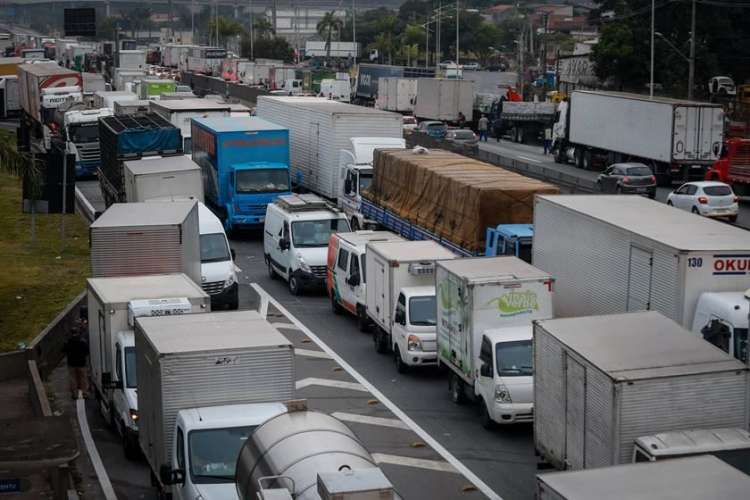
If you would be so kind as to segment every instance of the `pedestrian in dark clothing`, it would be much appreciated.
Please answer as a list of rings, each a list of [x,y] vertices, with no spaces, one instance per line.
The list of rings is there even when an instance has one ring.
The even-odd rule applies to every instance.
[[[87,359],[89,355],[89,347],[87,342],[82,335],[82,326],[76,325],[71,332],[71,336],[64,345],[63,352],[65,353],[70,375],[70,379],[71,391],[73,399],[77,399],[79,391],[85,399],[88,397],[88,370]]]

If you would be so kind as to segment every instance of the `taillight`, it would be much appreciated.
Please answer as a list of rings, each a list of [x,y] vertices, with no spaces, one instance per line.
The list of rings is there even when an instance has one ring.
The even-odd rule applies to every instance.
[[[626,184],[630,182],[630,180],[628,176],[625,176],[622,181],[622,182]]]
[[[652,183],[656,183],[656,178],[653,174],[650,178]]]
[[[733,198],[733,202],[736,203],[740,202],[739,201],[739,197],[738,196],[734,196]]]
[[[701,197],[698,197],[698,202],[701,204],[707,204],[708,202],[708,198],[703,196],[699,196]]]

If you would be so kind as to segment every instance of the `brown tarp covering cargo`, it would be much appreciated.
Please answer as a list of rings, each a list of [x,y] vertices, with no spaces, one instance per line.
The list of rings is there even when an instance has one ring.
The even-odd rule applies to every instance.
[[[560,193],[556,186],[523,176],[483,162],[443,150],[425,150],[421,148],[421,153],[414,150],[376,150],[374,162],[374,179],[369,189],[362,194],[365,198],[409,221],[472,252],[484,252],[486,228],[500,224],[523,223],[533,223],[534,195]]]

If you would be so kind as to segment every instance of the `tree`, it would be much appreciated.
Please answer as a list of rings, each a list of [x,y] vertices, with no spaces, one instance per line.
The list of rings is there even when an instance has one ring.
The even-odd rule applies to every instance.
[[[501,38],[501,32],[499,28],[493,24],[483,23],[479,27],[473,34],[474,36],[474,51],[477,55],[482,65],[487,65],[490,58],[497,46]]]
[[[219,43],[225,47],[229,38],[235,36],[240,35],[245,33],[243,26],[236,20],[220,16],[217,18],[212,18],[209,23],[209,32],[215,33],[218,25]]]
[[[98,23],[97,30],[97,39],[102,40],[115,40],[115,32],[117,25],[117,19],[113,17],[105,17]]]
[[[257,38],[254,42],[254,56],[257,58],[279,59],[288,62],[293,61],[293,50],[288,41],[281,37],[269,36]],[[249,37],[246,33],[241,39],[240,48],[240,53],[242,57],[249,57],[250,53],[250,41]]]
[[[594,46],[591,58],[595,65],[595,74],[603,82],[612,80],[615,87],[621,90],[638,88],[648,70],[645,66],[646,61],[639,52],[644,52],[648,55],[648,50],[644,50],[635,46],[633,32],[630,26],[624,23],[614,23],[603,28],[599,43]]]
[[[123,18],[125,22],[125,27],[131,31],[131,35],[134,39],[136,36],[136,32],[140,31],[150,26],[151,22],[150,18],[152,13],[151,8],[147,6],[139,6],[131,9],[123,14]]]
[[[321,37],[325,40],[326,55],[327,59],[330,59],[331,44],[334,32],[340,34],[343,27],[343,22],[340,18],[336,17],[335,11],[331,11],[325,13],[322,19],[317,24],[316,28]]]
[[[376,37],[375,42],[376,49],[383,54],[387,54],[387,58],[388,64],[392,64],[392,55],[394,47],[394,35],[398,36],[397,26],[399,22],[397,17],[393,15],[387,15],[379,20],[377,23],[377,29],[379,33]]]

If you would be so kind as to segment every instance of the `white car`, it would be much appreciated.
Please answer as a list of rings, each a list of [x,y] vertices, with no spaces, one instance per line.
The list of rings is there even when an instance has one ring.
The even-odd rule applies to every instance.
[[[691,182],[684,184],[670,194],[667,199],[668,205],[704,216],[726,218],[731,222],[736,222],[738,214],[738,198],[728,184],[712,181],[703,181],[699,182]]]
[[[417,129],[418,124],[417,120],[414,116],[408,115],[403,115],[403,130],[406,131],[411,132]]]

